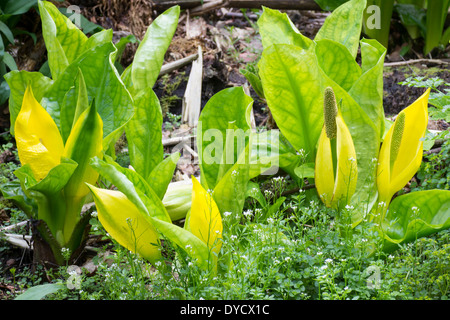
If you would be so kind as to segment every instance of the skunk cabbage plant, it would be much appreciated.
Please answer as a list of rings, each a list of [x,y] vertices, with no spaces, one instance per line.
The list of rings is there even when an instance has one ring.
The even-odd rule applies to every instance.
[[[333,90],[329,87],[325,89],[324,108],[324,125],[319,139],[315,165],[315,176],[316,188],[321,199],[327,207],[340,208],[348,204],[356,188],[357,172],[356,154],[351,135],[337,106]]]

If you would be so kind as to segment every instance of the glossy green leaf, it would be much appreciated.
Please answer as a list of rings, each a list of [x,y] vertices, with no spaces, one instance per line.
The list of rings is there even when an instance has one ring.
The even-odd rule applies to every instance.
[[[133,91],[138,92],[144,89],[152,88],[156,81],[163,63],[165,54],[168,48],[177,27],[180,10],[180,6],[174,6],[157,17],[149,26],[135,54],[131,69],[131,77],[133,85]]]
[[[385,120],[383,104],[383,75],[384,61],[386,50],[380,43],[375,40],[369,39],[364,39],[360,41],[361,47],[361,54],[362,62],[361,64],[362,74],[353,84],[348,92],[360,106],[372,121],[382,138],[385,130]]]
[[[180,157],[180,153],[177,152],[172,154],[158,164],[154,168],[147,179],[148,184],[149,184],[161,200],[162,200],[173,177],[178,161]]]
[[[49,64],[53,79],[55,80],[59,78],[67,67],[71,63],[84,52],[84,46],[88,38],[84,33],[80,30],[51,3],[46,1],[38,1],[43,33],[44,38],[48,54]]]
[[[398,248],[398,244],[403,244],[448,228],[450,227],[450,191],[446,190],[428,190],[422,191],[414,192],[399,196],[392,201],[388,211],[382,224],[382,228],[385,238],[383,251],[390,252]]]
[[[221,213],[228,212],[232,213],[232,219],[240,217],[245,203],[247,188],[247,184],[250,179],[249,170],[250,170],[251,152],[251,135],[250,139],[244,150],[241,152],[237,161],[221,178],[214,188],[213,193],[214,199]]]
[[[233,165],[236,161],[239,152],[238,148],[245,147],[246,142],[240,143],[246,139],[251,128],[249,118],[253,101],[250,97],[246,95],[241,87],[235,87],[222,90],[217,93],[207,102],[200,115],[197,130],[197,144],[199,152],[199,163],[202,179],[201,183],[205,188],[214,189],[220,179],[219,175],[221,165]],[[228,159],[223,160],[227,155],[224,151],[226,145],[227,133],[230,123],[233,123],[233,127],[238,130],[229,129],[227,134],[234,133],[236,138],[236,143],[233,150],[229,149],[230,153]],[[222,175],[227,170],[222,169]]]
[[[357,54],[362,26],[362,19],[364,10],[366,7],[366,0],[350,0],[334,10],[331,15],[327,17],[323,25],[319,30],[314,39],[316,41],[323,39],[327,39],[335,41],[344,45],[349,51],[352,57],[355,58]]]
[[[325,86],[324,80],[317,66],[317,60],[313,53],[314,45],[307,50],[291,45],[273,45],[263,51],[262,57],[259,63],[259,71],[263,86],[266,99],[272,115],[281,132],[296,150],[304,150],[307,154],[307,161],[313,162],[315,158],[315,148],[323,123],[323,90]]]
[[[105,151],[110,144],[122,132],[125,125],[129,120],[133,114],[133,108],[132,99],[128,91],[119,77],[112,61],[112,57],[115,53],[116,49],[112,43],[106,43],[94,47],[86,51],[64,70],[65,71],[53,84],[47,91],[41,102],[41,103],[51,115],[59,127],[60,125],[60,112],[67,90],[73,86],[74,81],[77,77],[80,69],[84,78],[89,101],[95,100],[96,108],[102,119],[103,123],[103,144]]]
[[[134,106],[135,114],[127,124],[125,128],[128,144],[128,148],[130,159],[130,164],[144,179],[148,179],[153,169],[163,160],[162,129],[162,123],[163,119],[160,104],[158,98],[150,87],[134,98]]]
[[[286,13],[282,13],[277,10],[274,10],[263,6],[263,13],[257,22],[262,42],[264,48],[268,48],[273,44],[290,44],[298,46],[304,49],[307,49],[313,41],[302,35],[289,18]]]

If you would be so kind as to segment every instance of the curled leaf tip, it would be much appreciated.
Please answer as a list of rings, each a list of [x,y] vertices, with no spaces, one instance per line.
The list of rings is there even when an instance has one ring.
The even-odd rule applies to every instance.
[[[330,87],[326,87],[324,95],[324,122],[325,126],[326,134],[329,139],[333,139],[336,138],[337,127],[336,122],[336,117],[338,113],[337,105],[336,100],[333,89]]]

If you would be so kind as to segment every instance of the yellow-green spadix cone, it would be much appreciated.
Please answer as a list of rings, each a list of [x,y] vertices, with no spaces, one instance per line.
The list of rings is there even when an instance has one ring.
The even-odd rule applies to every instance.
[[[336,138],[336,133],[337,129],[336,122],[336,118],[338,113],[338,109],[333,89],[330,87],[326,87],[324,95],[324,123],[327,136],[330,140]]]
[[[327,207],[337,208],[348,203],[355,191],[357,178],[357,169],[356,154],[352,138],[349,130],[337,106],[335,97],[332,89],[328,87],[325,91],[324,102],[324,125],[318,143],[318,148],[316,156],[315,171],[315,180],[316,188],[321,199]]]
[[[394,124],[394,127],[392,135],[391,145],[390,152],[391,152],[390,159],[390,163],[391,171],[396,159],[400,148],[401,143],[405,125],[405,114],[404,112],[400,112]]]

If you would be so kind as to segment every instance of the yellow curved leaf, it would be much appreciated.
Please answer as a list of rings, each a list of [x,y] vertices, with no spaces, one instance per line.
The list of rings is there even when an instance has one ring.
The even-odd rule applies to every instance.
[[[217,254],[219,253],[222,243],[222,233],[223,229],[222,220],[218,207],[211,195],[202,186],[195,177],[192,177],[193,186],[191,210],[189,220],[191,233],[193,234],[207,244],[210,249]]]
[[[60,158],[64,151],[64,144],[57,126],[52,118],[34,97],[30,85],[28,85],[25,92],[21,109],[15,121],[15,137],[20,161],[22,165],[29,164],[37,181],[42,180],[48,173],[51,169],[60,163]]]
[[[331,147],[330,140],[327,136],[325,126],[322,129],[319,139],[315,165],[315,183],[317,191],[321,199],[327,207],[331,207],[331,201],[333,197],[333,191],[335,186],[334,179],[335,174],[334,173]]]
[[[356,190],[357,174],[357,169],[356,152],[350,132],[343,119],[341,114],[339,112],[336,118],[337,132],[337,139],[336,143],[337,153],[337,167],[336,178],[333,195],[333,201],[338,203],[341,202],[346,205]]]
[[[377,175],[377,184],[380,195],[380,200],[388,204],[394,194],[405,186],[415,174],[420,167],[423,155],[423,141],[420,140],[425,136],[428,122],[428,101],[430,90],[429,88],[425,93],[409,106],[400,112],[405,113],[405,123],[396,159],[391,167],[390,155],[391,145],[394,138],[393,133],[398,117],[387,133],[380,151],[378,172]]]
[[[97,208],[99,220],[107,232],[121,245],[131,251],[139,254],[144,258],[151,262],[155,262],[162,257],[158,243],[158,234],[153,226],[130,200],[120,191],[101,189],[91,185],[87,185],[94,195],[94,200]]]

